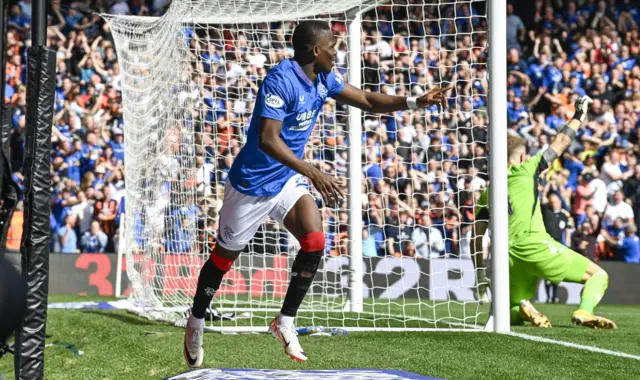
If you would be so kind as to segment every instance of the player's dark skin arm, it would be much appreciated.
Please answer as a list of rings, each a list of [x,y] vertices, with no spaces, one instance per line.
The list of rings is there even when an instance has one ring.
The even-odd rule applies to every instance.
[[[406,97],[388,95],[383,93],[364,91],[346,83],[342,92],[334,97],[337,101],[363,110],[370,113],[387,113],[404,110],[408,109]],[[435,104],[446,108],[447,102],[445,93],[452,88],[437,88],[417,98],[416,102],[420,108],[425,108]]]
[[[280,136],[283,127],[282,122],[277,120],[261,117],[260,122],[258,145],[260,150],[279,162],[293,170],[309,178],[327,203],[332,203],[345,196],[340,187],[340,183],[338,179],[327,174],[314,167],[309,163],[297,157],[293,151],[287,146]]]

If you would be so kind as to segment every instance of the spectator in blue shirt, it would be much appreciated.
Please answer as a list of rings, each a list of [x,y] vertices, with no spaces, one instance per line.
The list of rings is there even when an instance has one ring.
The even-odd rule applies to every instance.
[[[65,34],[67,34],[74,30],[74,27],[79,24],[82,20],[83,16],[77,10],[72,7],[69,9],[67,17],[65,18],[65,22],[66,22],[64,30]]]
[[[565,153],[563,157],[564,157],[563,168],[569,171],[568,186],[575,191],[576,191],[578,184],[578,178],[580,174],[581,174],[585,167],[584,163],[577,157],[572,155],[569,153]]]
[[[120,161],[124,163],[125,154],[124,139],[123,130],[118,127],[113,128],[114,139],[109,142],[109,144],[113,150],[113,154],[116,160]]]
[[[521,98],[516,97],[513,102],[508,108],[507,111],[508,117],[508,121],[510,124],[517,123],[519,119],[523,116],[523,112],[526,116],[527,112],[526,107],[522,103]]]
[[[86,143],[82,147],[82,170],[83,174],[94,169],[98,160],[102,154],[102,148],[97,144],[98,140],[96,135],[93,133],[88,133],[86,137]]]
[[[192,245],[195,241],[194,235],[195,229],[193,223],[188,214],[183,212],[180,210],[175,210],[173,217],[174,220],[172,230],[168,232],[165,240],[165,244],[167,253],[176,254],[187,254],[191,253]]]
[[[563,78],[562,73],[562,67],[564,62],[564,58],[559,57],[555,60],[553,65],[548,66],[543,80],[543,86],[549,89],[550,92],[561,91],[561,83]]]
[[[617,259],[622,260],[628,263],[640,264],[640,240],[637,235],[637,226],[628,223],[624,229],[624,234],[619,237],[613,236],[609,234],[602,234],[616,253]]]
[[[580,16],[577,10],[576,5],[574,1],[570,1],[567,5],[567,9],[561,16],[563,22],[564,22],[565,26],[571,29],[577,27]]]
[[[8,26],[16,29],[21,32],[25,32],[30,29],[29,20],[23,16],[21,8],[18,4],[14,4],[11,8],[10,13],[8,20]]]
[[[75,151],[69,154],[65,159],[65,163],[67,164],[67,174],[70,179],[77,183],[81,183],[81,165],[82,153],[79,151]]]
[[[72,196],[71,192],[66,189],[63,189],[57,200],[54,203],[52,209],[52,213],[56,221],[61,225],[65,224],[64,219],[68,214],[72,205],[76,203],[75,197]]]
[[[69,253],[71,254],[80,252],[77,246],[78,239],[75,230],[76,221],[76,217],[72,215],[66,215],[64,219],[64,226],[60,227],[57,233],[60,245],[60,253]]]
[[[99,222],[96,220],[92,220],[90,231],[85,232],[82,238],[81,243],[82,248],[84,253],[100,253],[104,252],[108,242],[108,238],[106,234],[102,231]]]
[[[368,158],[369,164],[365,165],[363,168],[364,173],[366,178],[370,178],[374,187],[379,180],[383,179],[383,172],[376,155],[374,152],[370,153]]]
[[[555,112],[547,116],[545,122],[547,126],[555,130],[559,130],[558,129],[563,127],[566,123],[566,121],[562,116],[558,114],[562,109],[562,107],[558,107]]]
[[[518,49],[513,48],[509,50],[508,57],[507,71],[517,71],[526,74],[528,70],[528,66],[526,62],[520,58],[520,54]]]
[[[606,225],[606,221],[603,222],[603,227],[605,227],[608,234],[615,241],[622,241],[625,236],[625,225],[623,220],[619,217],[614,220],[613,223]]]
[[[546,53],[541,53],[539,57],[538,61],[530,65],[528,70],[527,75],[531,78],[532,84],[535,88],[542,87],[545,76],[545,71],[548,64],[548,57]]]
[[[568,86],[571,90],[571,91],[579,96],[583,96],[586,95],[586,91],[580,86],[580,78],[576,75],[572,75],[570,79],[569,80]]]
[[[365,227],[363,230],[363,256],[368,257],[374,257],[378,256],[377,251],[375,236],[369,234],[369,230]]]
[[[614,63],[614,66],[621,64],[625,71],[630,71],[635,65],[637,61],[636,58],[631,57],[630,54],[630,50],[628,46],[622,46],[620,49],[621,55],[617,62]]]

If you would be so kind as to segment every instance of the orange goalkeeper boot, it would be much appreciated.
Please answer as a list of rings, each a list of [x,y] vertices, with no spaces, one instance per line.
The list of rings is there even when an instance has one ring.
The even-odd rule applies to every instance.
[[[612,321],[604,317],[594,315],[585,310],[580,309],[574,312],[571,319],[573,324],[592,328],[597,329],[616,329],[617,325]]]
[[[534,308],[530,301],[526,300],[520,301],[520,314],[524,320],[529,321],[536,327],[545,328],[551,328],[552,326],[549,319],[545,315],[538,311]]]

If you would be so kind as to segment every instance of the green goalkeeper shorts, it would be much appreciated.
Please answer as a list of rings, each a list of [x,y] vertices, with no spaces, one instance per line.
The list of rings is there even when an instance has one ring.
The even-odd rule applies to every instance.
[[[533,234],[519,239],[510,246],[509,251],[510,277],[510,298],[513,305],[525,299],[529,300],[535,296],[538,280],[542,278],[557,284],[563,281],[580,282],[590,263],[588,259],[556,241],[547,234]]]

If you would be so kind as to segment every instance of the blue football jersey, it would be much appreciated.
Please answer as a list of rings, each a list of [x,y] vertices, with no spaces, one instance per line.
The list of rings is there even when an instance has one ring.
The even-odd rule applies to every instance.
[[[268,73],[259,90],[249,128],[246,143],[237,156],[229,172],[229,179],[233,187],[241,193],[254,196],[271,196],[280,193],[286,182],[297,173],[261,151],[258,146],[259,122],[261,117],[282,121],[283,125],[280,137],[285,143],[299,158],[303,157],[305,146],[311,134],[316,121],[326,99],[340,93],[344,86],[342,78],[334,73],[318,74],[316,81],[312,82],[295,60],[286,59],[281,62]]]

